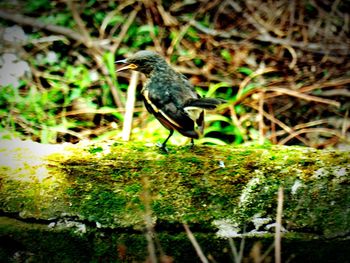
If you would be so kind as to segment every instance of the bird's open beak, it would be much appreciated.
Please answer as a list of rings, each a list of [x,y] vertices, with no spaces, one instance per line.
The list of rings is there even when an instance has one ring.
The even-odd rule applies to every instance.
[[[119,72],[125,70],[132,69],[136,69],[137,67],[137,65],[132,63],[128,64],[127,59],[125,59],[121,60],[115,61],[115,64],[127,64],[127,65],[116,70],[116,72]]]

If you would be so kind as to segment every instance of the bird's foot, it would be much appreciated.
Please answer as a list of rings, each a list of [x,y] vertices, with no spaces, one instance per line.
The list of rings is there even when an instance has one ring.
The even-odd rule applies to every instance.
[[[195,140],[191,139],[190,148],[194,148],[195,144],[194,145],[194,141]]]
[[[166,153],[169,153],[169,151],[165,144],[161,143],[160,144],[159,142],[155,145],[160,148],[160,150]]]
[[[194,150],[196,149],[196,145],[195,145],[193,140],[191,140],[191,142],[186,144],[180,147],[183,149],[188,150],[190,150],[188,151]]]

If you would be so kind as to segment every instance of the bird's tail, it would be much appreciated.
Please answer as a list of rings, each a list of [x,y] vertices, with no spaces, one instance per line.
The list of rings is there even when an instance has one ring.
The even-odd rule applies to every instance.
[[[199,98],[197,99],[191,99],[187,101],[186,102],[184,106],[185,107],[193,107],[205,109],[214,109],[219,105],[225,103],[226,103],[226,101],[221,99],[209,98]]]

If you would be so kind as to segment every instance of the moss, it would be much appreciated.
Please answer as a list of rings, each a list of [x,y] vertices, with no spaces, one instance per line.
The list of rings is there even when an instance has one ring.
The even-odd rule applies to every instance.
[[[254,218],[270,218],[270,224],[275,219],[277,204],[277,190],[282,185],[284,189],[283,225],[290,231],[312,234],[323,238],[336,238],[345,234],[350,227],[348,205],[350,203],[349,182],[350,165],[347,153],[328,151],[320,151],[301,147],[261,146],[237,147],[214,147],[202,146],[173,148],[169,154],[162,153],[155,148],[147,147],[140,143],[121,143],[110,145],[79,145],[66,147],[62,152],[55,152],[46,155],[28,156],[22,153],[22,161],[15,157],[16,162],[11,165],[1,165],[1,183],[0,200],[1,210],[6,213],[17,213],[23,218],[36,218],[42,220],[57,220],[71,218],[92,224],[99,224],[104,229],[119,229],[139,231],[143,229],[146,206],[145,200],[150,200],[151,216],[157,227],[169,229],[175,228],[184,221],[202,230],[214,233],[217,229],[212,225],[215,220],[227,220],[242,230],[245,225],[247,233],[256,230]],[[106,249],[101,245],[99,253],[103,255]],[[17,156],[18,150],[13,150],[13,156]]]

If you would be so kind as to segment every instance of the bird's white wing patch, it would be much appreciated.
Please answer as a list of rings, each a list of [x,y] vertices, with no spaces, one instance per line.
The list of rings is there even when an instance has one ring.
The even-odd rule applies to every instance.
[[[191,106],[187,106],[189,107],[185,107],[184,110],[189,117],[190,117],[195,123],[198,118],[199,120],[200,115],[203,111],[203,109],[197,107]]]

